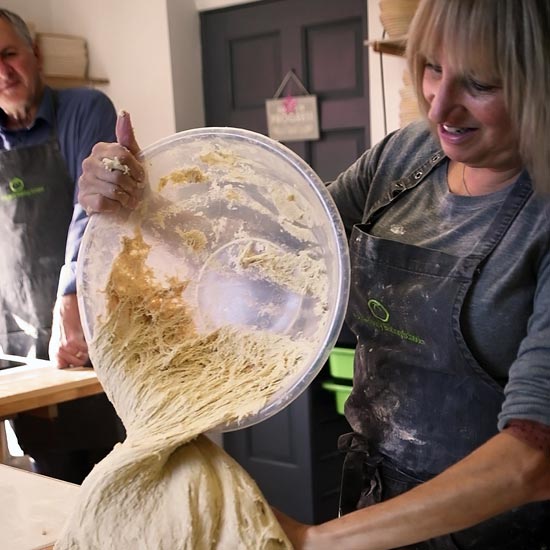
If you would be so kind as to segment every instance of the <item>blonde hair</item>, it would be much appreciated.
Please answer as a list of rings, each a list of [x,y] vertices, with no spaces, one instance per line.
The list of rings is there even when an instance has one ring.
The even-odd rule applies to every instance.
[[[486,82],[497,82],[502,87],[505,104],[517,139],[519,152],[537,190],[550,193],[550,0],[421,0],[409,31],[407,50],[408,63],[421,112],[426,116],[428,105],[422,93],[422,82],[426,61],[437,59],[433,56],[441,46],[445,46],[445,53],[454,67],[468,75]]]

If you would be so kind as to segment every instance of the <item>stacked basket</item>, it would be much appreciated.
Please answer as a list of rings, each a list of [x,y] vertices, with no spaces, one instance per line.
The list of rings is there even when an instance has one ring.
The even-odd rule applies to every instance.
[[[329,357],[329,368],[332,379],[327,381],[322,384],[323,388],[335,394],[336,408],[339,414],[344,414],[344,405],[352,389],[353,369],[355,350],[351,348],[335,347]]]
[[[379,4],[380,12],[380,19],[389,39],[400,39],[406,37],[410,23],[419,4],[419,0],[380,0]]]
[[[380,12],[380,19],[386,33],[390,40],[406,42],[409,27],[420,0],[380,0],[379,4]],[[405,69],[403,75],[403,82],[402,87],[399,92],[400,96],[399,115],[400,126],[402,127],[413,121],[418,119],[420,115],[415,94],[408,70]]]
[[[36,40],[43,58],[43,69],[44,75],[65,78],[74,78],[83,79],[87,76],[88,66],[88,53],[86,40],[82,37],[62,34],[46,33],[37,33]]]

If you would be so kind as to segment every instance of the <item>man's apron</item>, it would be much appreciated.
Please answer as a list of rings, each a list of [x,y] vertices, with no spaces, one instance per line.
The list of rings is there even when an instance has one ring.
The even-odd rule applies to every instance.
[[[352,275],[347,322],[358,337],[354,370],[353,390],[346,404],[346,416],[355,432],[341,437],[339,447],[347,452],[342,479],[341,514],[384,500],[408,490],[439,473],[466,456],[497,433],[496,422],[504,397],[503,388],[482,369],[470,352],[461,332],[460,316],[465,297],[483,262],[500,241],[532,192],[529,184],[520,181],[515,185],[484,237],[469,256],[462,258],[436,251],[375,237],[368,233],[377,217],[401,192],[418,184],[443,159],[441,154],[435,156],[406,180],[396,182],[388,203],[371,212],[366,222],[353,228],[350,244]],[[533,504],[500,516],[471,529],[412,547],[420,549],[457,550],[542,550],[550,540],[550,507],[546,504]]]
[[[0,343],[4,353],[27,356],[35,346],[36,357],[47,359],[53,312],[61,267],[63,263],[68,229],[72,218],[74,186],[61,153],[54,129],[49,140],[43,144],[0,152],[0,227],[2,260],[0,264]],[[52,420],[32,415],[19,415],[14,422],[20,445],[30,456],[39,450],[82,449],[111,446],[120,440],[119,429],[114,410],[103,394],[61,404],[58,408],[59,416]]]
[[[35,345],[37,357],[47,358],[53,308],[56,298],[60,269],[64,262],[65,246],[73,209],[73,184],[63,161],[56,138],[52,136],[48,142],[36,146],[20,148],[0,152],[0,229],[2,236],[2,261],[0,265],[0,292],[2,311],[0,317],[0,344],[5,352],[25,357]]]

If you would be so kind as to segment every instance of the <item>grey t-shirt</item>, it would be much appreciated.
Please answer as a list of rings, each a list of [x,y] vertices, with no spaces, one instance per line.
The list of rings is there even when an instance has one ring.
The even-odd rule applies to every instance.
[[[484,263],[465,301],[461,321],[462,332],[474,356],[482,367],[496,379],[505,384],[506,399],[499,420],[500,429],[512,418],[530,419],[550,425],[550,197],[535,196],[530,198],[499,244]],[[470,197],[452,195],[447,188],[447,161],[442,161],[416,188],[406,191],[385,211],[372,228],[372,232],[377,236],[460,256],[468,255],[489,226],[510,188],[486,196]],[[390,183],[408,175],[439,151],[439,145],[423,123],[416,123],[391,135],[365,154],[329,187],[348,231],[357,223],[363,222],[373,205],[382,198]]]
[[[468,256],[486,231],[509,192],[509,188],[489,195],[470,197],[452,194],[448,189],[447,178],[448,161],[446,160],[437,166],[425,182],[403,194],[374,224],[372,233],[376,236],[443,252],[460,257]]]

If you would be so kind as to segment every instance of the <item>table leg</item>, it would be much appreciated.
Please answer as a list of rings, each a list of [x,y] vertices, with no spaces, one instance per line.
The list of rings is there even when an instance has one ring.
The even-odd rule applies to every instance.
[[[0,463],[5,464],[9,464],[11,456],[9,452],[7,444],[7,440],[5,428],[5,421],[0,419]]]

